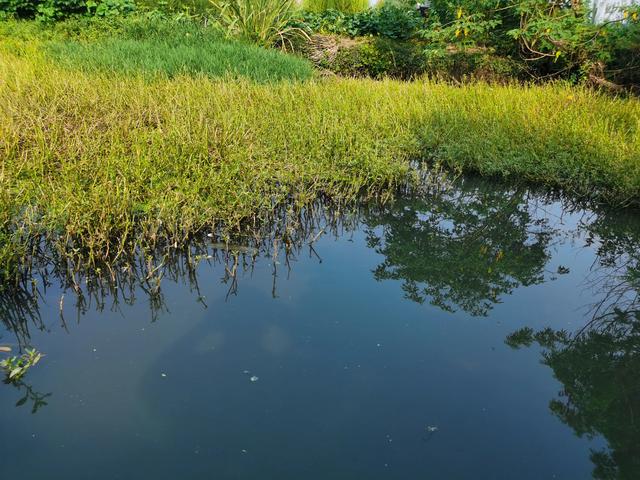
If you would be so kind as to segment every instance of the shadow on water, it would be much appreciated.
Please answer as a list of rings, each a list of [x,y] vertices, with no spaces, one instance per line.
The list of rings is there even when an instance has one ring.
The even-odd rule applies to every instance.
[[[198,285],[198,268],[207,263],[220,270],[228,302],[242,293],[241,277],[251,274],[258,261],[268,262],[272,271],[271,296],[278,297],[278,282],[285,281],[300,255],[308,255],[322,263],[322,252],[316,251],[317,240],[324,236],[339,237],[354,231],[365,231],[367,245],[382,258],[372,274],[377,281],[399,281],[405,298],[418,304],[428,303],[448,312],[462,311],[473,316],[486,317],[504,298],[520,288],[551,281],[570,271],[570,266],[549,267],[553,249],[563,242],[576,242],[595,251],[595,259],[583,287],[592,292],[593,304],[587,305],[584,323],[575,331],[523,328],[508,336],[506,343],[515,348],[540,345],[543,361],[563,387],[549,409],[580,436],[603,436],[609,449],[591,452],[595,478],[640,478],[640,224],[635,213],[611,213],[596,206],[586,210],[566,199],[521,188],[507,188],[475,179],[461,179],[454,185],[403,197],[391,205],[366,205],[347,212],[336,212],[317,204],[291,219],[286,215],[258,235],[222,240],[206,234],[181,251],[166,246],[150,255],[138,255],[86,272],[72,258],[58,255],[43,246],[28,272],[15,287],[0,292],[0,318],[21,348],[30,344],[30,329],[47,330],[39,311],[42,296],[55,284],[62,293],[59,299],[60,327],[71,330],[72,321],[63,315],[65,303],[73,302],[78,322],[88,310],[113,310],[142,301],[147,301],[152,322],[167,308],[162,286],[167,282],[181,282],[187,284],[195,300],[208,307]],[[34,412],[46,404],[47,395],[39,394],[26,384],[18,384],[21,394],[18,405],[29,404]],[[203,333],[194,329],[186,340],[197,338]]]

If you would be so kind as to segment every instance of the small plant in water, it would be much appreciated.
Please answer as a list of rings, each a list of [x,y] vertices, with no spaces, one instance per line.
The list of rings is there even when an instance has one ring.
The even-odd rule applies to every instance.
[[[26,349],[22,355],[14,356],[4,359],[0,363],[0,368],[5,372],[7,380],[11,382],[17,382],[25,375],[28,370],[39,362],[42,358],[43,354],[34,349]],[[6,352],[8,350],[2,350]]]

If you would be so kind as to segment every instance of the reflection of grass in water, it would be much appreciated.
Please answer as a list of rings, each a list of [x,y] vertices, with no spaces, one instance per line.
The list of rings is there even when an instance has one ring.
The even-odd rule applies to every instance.
[[[66,330],[71,327],[64,316],[71,306],[75,309],[78,319],[91,308],[100,311],[106,308],[118,311],[122,305],[133,305],[141,294],[148,303],[152,322],[161,313],[167,310],[162,287],[165,281],[187,283],[196,300],[206,306],[206,300],[200,293],[197,271],[200,264],[223,269],[222,283],[226,285],[227,297],[238,293],[238,277],[253,270],[260,258],[267,258],[272,270],[272,295],[277,296],[278,278],[289,271],[298,256],[304,251],[322,261],[313,246],[319,238],[326,235],[337,236],[356,227],[361,218],[355,207],[341,214],[338,210],[318,202],[295,215],[286,209],[279,209],[269,221],[255,226],[249,234],[222,237],[218,233],[209,233],[190,238],[188,243],[177,247],[166,244],[157,244],[155,248],[120,254],[114,252],[109,258],[90,262],[85,251],[59,251],[57,241],[48,242],[45,237],[31,253],[16,281],[0,289],[0,321],[14,334],[19,345],[24,347],[30,344],[31,329],[45,330],[39,310],[45,287],[60,283],[62,291],[59,303],[60,325]]]

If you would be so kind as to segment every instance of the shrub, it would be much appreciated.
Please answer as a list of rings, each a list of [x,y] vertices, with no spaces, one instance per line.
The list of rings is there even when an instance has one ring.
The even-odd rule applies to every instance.
[[[407,80],[415,77],[424,72],[425,65],[421,47],[413,43],[378,37],[362,39],[340,48],[334,58],[321,61],[319,66],[343,76],[358,77],[368,77],[378,79],[387,77]]]
[[[419,29],[425,23],[413,7],[402,6],[393,4],[383,4],[380,8],[369,9],[353,14],[346,14],[337,10],[328,10],[320,12],[306,11],[302,13],[302,20],[308,29],[314,32],[347,35],[351,37],[372,35],[396,39],[408,39],[415,36]]]
[[[602,84],[604,75],[629,80],[628,75],[619,75],[623,68],[626,73],[637,72],[640,65],[638,22],[640,7],[629,7],[622,19],[599,25],[593,23],[591,12],[586,2],[550,2],[546,0],[521,0],[511,3],[504,0],[459,0],[454,5],[445,0],[433,0],[427,26],[421,34],[429,44],[427,51],[428,56],[444,56],[445,52],[481,49],[501,57],[517,59],[530,77],[540,78],[561,77],[575,80],[583,79]]]

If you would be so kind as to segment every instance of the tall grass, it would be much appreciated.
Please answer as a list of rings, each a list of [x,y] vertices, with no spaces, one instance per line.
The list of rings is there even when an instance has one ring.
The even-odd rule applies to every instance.
[[[184,74],[150,80],[127,72],[61,68],[30,44],[19,48],[18,41],[10,48],[0,45],[0,248],[7,255],[24,255],[30,238],[44,233],[65,251],[79,248],[90,259],[109,257],[143,244],[181,244],[191,235],[221,227],[227,232],[237,232],[268,219],[275,208],[289,206],[294,211],[322,196],[341,202],[370,197],[389,197],[408,180],[411,160],[424,159],[453,168],[561,187],[575,194],[618,204],[640,204],[640,101],[609,98],[587,90],[558,85],[524,87],[479,85],[456,87],[433,83],[334,79],[262,84],[244,80],[226,81]]]
[[[211,0],[215,16],[221,27],[230,36],[248,41],[264,47],[270,47],[277,43],[282,45],[291,44],[294,36],[307,36],[302,29],[290,25],[297,8],[297,0]]]
[[[321,12],[328,10],[335,10],[347,13],[356,13],[365,10],[369,7],[369,0],[303,0],[303,8],[308,11]]]

